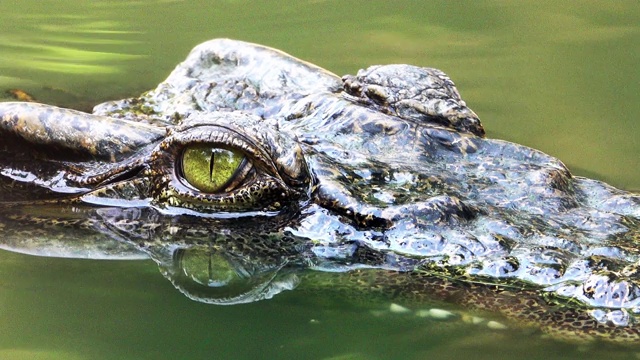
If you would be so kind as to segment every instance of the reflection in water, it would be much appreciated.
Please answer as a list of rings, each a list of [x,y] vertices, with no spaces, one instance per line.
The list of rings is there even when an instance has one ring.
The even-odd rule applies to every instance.
[[[294,289],[311,294],[324,294],[366,307],[390,301],[421,307],[430,306],[451,311],[460,318],[474,319],[477,314],[490,323],[494,319],[513,328],[532,328],[572,341],[588,340],[601,333],[612,333],[616,341],[633,341],[639,336],[634,319],[626,310],[600,309],[594,313],[576,306],[571,300],[543,293],[534,286],[506,281],[484,283],[459,279],[461,275],[443,273],[441,269],[424,264],[409,272],[393,267],[392,262],[380,263],[377,254],[354,242],[348,251],[338,248],[331,250],[331,244],[318,244],[304,237],[297,237],[288,232],[287,225],[306,220],[296,211],[271,216],[236,219],[166,214],[151,207],[111,208],[92,208],[75,205],[49,208],[45,205],[31,206],[8,205],[0,208],[0,221],[3,233],[1,249],[43,256],[118,259],[140,259],[148,256],[158,264],[161,272],[178,290],[191,299],[199,302],[222,305],[249,303],[271,298],[284,291]],[[396,261],[405,266],[410,259]]]
[[[188,297],[199,302],[221,305],[232,305],[253,302],[271,298],[284,290],[291,290],[298,285],[300,279],[293,273],[289,273],[282,268],[287,264],[284,260],[281,265],[264,265],[254,259],[250,263],[245,259],[222,253],[216,253],[209,247],[194,247],[186,249],[176,249],[171,263],[167,264],[159,262],[160,269],[164,276],[168,278],[176,288]]]

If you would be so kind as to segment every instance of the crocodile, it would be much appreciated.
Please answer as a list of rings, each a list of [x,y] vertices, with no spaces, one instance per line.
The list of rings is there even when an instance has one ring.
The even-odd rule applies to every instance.
[[[465,104],[451,79],[440,70],[408,65],[373,66],[342,77],[269,47],[227,39],[215,39],[196,46],[162,84],[139,96],[100,104],[90,113],[30,102],[0,102],[0,247],[6,250],[44,256],[120,259],[152,258],[175,287],[193,300],[217,304],[235,304],[267,299],[287,289],[333,292],[365,302],[380,298],[416,304],[452,304],[473,312],[499,315],[506,323],[533,328],[573,341],[603,341],[632,344],[640,339],[640,196],[591,179],[573,176],[561,161],[542,152],[510,142],[487,138],[478,116]]]

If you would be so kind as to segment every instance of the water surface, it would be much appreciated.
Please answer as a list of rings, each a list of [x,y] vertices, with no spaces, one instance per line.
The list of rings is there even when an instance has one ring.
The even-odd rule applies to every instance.
[[[636,1],[598,2],[515,1],[433,2],[393,1],[282,1],[278,2],[218,1],[0,1],[0,89],[17,87],[26,89],[40,101],[84,108],[101,101],[128,96],[155,87],[196,44],[215,37],[228,37],[276,47],[342,75],[373,64],[406,63],[441,68],[453,78],[467,104],[478,113],[489,135],[537,148],[563,160],[575,174],[598,178],[621,188],[640,190],[640,71],[640,8]],[[223,307],[194,303],[177,292],[150,261],[98,261],[39,258],[4,252],[0,254],[0,359],[15,359],[302,358],[315,359],[532,358],[585,358],[627,358],[637,350],[580,346],[558,343],[535,334],[516,334],[422,319],[410,314],[377,313],[351,304],[337,303],[327,296],[288,292],[268,301],[239,306]]]

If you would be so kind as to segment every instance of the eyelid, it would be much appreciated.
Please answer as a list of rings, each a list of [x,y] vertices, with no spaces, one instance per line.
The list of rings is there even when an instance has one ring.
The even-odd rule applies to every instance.
[[[223,185],[223,192],[229,192],[237,188],[245,182],[249,180],[249,176],[254,169],[254,167],[249,159],[245,155],[245,157],[234,173],[232,175],[225,185]]]

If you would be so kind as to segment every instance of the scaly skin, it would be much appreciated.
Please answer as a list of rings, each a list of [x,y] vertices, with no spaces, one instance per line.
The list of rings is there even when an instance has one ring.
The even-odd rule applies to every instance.
[[[134,98],[100,104],[89,114],[32,103],[0,103],[0,173],[0,227],[4,249],[48,256],[153,258],[176,287],[195,300],[224,304],[255,301],[300,284],[300,288],[334,290],[349,294],[367,292],[414,302],[447,301],[475,310],[497,313],[517,323],[575,339],[633,342],[638,339],[640,326],[634,314],[639,305],[640,283],[637,266],[640,255],[640,197],[593,180],[573,176],[559,160],[533,149],[503,141],[485,138],[479,119],[465,104],[451,80],[439,70],[402,65],[375,66],[342,78],[276,50],[252,44],[222,39],[202,43],[155,89]],[[193,143],[243,153],[242,167],[218,193],[205,193],[184,180],[181,154]],[[185,278],[183,269],[194,275]]]

